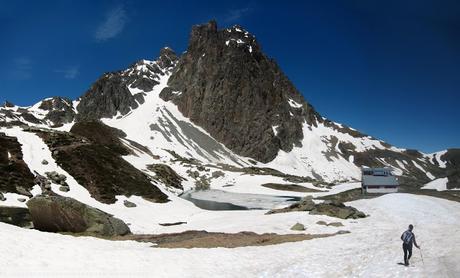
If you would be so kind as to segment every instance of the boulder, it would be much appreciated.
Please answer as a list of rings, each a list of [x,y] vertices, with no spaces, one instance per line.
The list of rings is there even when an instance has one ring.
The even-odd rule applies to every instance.
[[[304,225],[300,223],[297,223],[291,227],[291,230],[298,231],[304,231],[306,229]]]
[[[328,223],[324,221],[319,221],[315,223],[319,225],[330,226],[336,227],[345,226],[340,222],[334,222]]]
[[[69,186],[63,185],[59,187],[59,190],[63,192],[67,192],[71,190],[70,189]]]
[[[332,222],[327,225],[329,226],[338,227],[345,226],[340,222]]]
[[[0,201],[5,201],[6,199],[2,193],[0,191]]]
[[[310,214],[317,214],[340,218],[343,219],[347,219],[351,218],[354,219],[367,217],[364,213],[351,206],[346,206],[342,203],[334,201],[332,202],[325,201],[325,202],[315,205],[314,209],[310,210]]]
[[[342,203],[335,201],[326,201],[316,205],[311,196],[307,196],[297,203],[293,204],[288,207],[279,209],[274,209],[267,212],[266,214],[282,213],[286,212],[299,211],[308,211],[312,214],[319,215],[325,215],[338,218],[345,219],[353,218],[354,219],[367,217],[364,213],[351,206],[346,206]],[[329,225],[323,221],[318,221],[318,225]]]
[[[44,165],[48,165],[49,163],[47,160],[43,159],[41,163]]]
[[[25,228],[32,228],[33,226],[31,216],[28,209],[27,208],[15,207],[8,207],[0,206],[0,222],[2,222],[6,223]]]
[[[124,203],[125,207],[132,208],[132,207],[136,207],[137,205],[134,203],[127,200],[125,200]]]
[[[16,190],[18,194],[19,193],[21,195],[27,196],[28,197],[32,197],[32,195],[28,190],[21,186],[16,186]]]
[[[275,209],[271,210],[265,214],[270,214],[287,212],[296,211],[310,211],[314,209],[315,205],[315,204],[311,196],[307,196],[307,197],[302,198],[302,200],[289,206],[289,207],[279,209]]]
[[[59,196],[47,196],[39,195],[29,200],[27,203],[32,219],[35,228],[42,231],[53,232],[87,233],[102,236],[106,236],[125,235],[130,233],[130,229],[122,220],[115,218],[111,215],[100,210],[82,203],[72,198]]]
[[[217,178],[224,177],[225,175],[225,173],[221,171],[214,171],[212,174],[212,178],[216,179]]]
[[[56,171],[51,171],[53,172],[47,172],[45,173],[50,180],[57,184],[59,184],[64,185],[67,178],[65,175],[57,173]]]

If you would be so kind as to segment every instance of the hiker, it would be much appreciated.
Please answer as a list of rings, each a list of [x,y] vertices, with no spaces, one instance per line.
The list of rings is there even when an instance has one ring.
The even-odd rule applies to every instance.
[[[403,246],[402,244],[404,255],[404,262],[405,266],[409,266],[409,259],[411,258],[412,254],[412,244],[413,244],[418,248],[420,249],[420,247],[416,242],[415,236],[413,232],[412,233],[413,227],[411,223],[408,228],[401,236],[401,240],[403,241]]]

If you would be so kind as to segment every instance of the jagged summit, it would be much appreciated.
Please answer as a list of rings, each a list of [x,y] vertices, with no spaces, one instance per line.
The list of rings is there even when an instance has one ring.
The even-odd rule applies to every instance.
[[[275,158],[279,150],[290,151],[295,145],[299,145],[302,138],[302,123],[306,121],[313,124],[319,117],[312,107],[306,103],[301,95],[273,60],[264,55],[255,38],[240,26],[235,26],[229,29],[218,29],[215,20],[206,24],[193,26],[187,51],[180,59],[168,83],[169,87],[162,94],[163,99],[173,101],[182,113],[238,154],[250,157],[263,162],[268,162]],[[179,91],[183,94],[170,95],[169,91]]]
[[[255,39],[255,37],[239,25],[235,25],[231,28],[218,30],[216,21],[212,20],[206,24],[198,25],[193,26],[189,42],[189,46],[187,52],[191,51],[195,51],[199,52],[209,48],[210,45],[219,44],[225,44],[225,46],[231,47],[251,53],[254,51],[260,51],[259,45]]]
[[[173,67],[177,63],[178,59],[178,57],[174,51],[169,47],[165,47],[160,50],[160,54],[158,60],[157,58],[158,64],[161,68],[165,69]]]

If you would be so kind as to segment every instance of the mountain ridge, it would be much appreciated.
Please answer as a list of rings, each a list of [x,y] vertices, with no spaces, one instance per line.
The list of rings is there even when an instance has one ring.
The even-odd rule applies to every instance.
[[[256,166],[272,168],[291,175],[302,176],[328,182],[360,180],[360,166],[388,166],[394,168],[402,183],[420,186],[432,180],[453,175],[448,187],[458,187],[455,149],[431,154],[425,154],[415,150],[400,149],[346,126],[324,118],[309,104],[272,59],[263,53],[254,36],[238,25],[219,30],[214,20],[206,24],[194,26],[190,36],[189,49],[179,57],[168,47],[162,49],[158,58],[154,61],[140,60],[126,69],[104,74],[80,97],[74,101],[60,97],[48,98],[30,107],[18,107],[8,102],[0,110],[0,126],[20,126],[27,125],[69,132],[76,122],[100,121],[127,134],[122,140],[132,148],[146,150],[155,156],[171,159],[171,150],[185,159],[196,159],[205,163],[222,163],[240,167]]]

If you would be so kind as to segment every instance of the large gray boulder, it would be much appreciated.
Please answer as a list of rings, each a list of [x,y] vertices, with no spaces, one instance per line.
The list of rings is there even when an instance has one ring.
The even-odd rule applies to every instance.
[[[104,236],[125,235],[130,233],[129,227],[121,220],[116,218],[109,214],[80,202],[72,198],[59,196],[49,196],[39,195],[29,200],[27,203],[32,219],[35,228],[42,231],[53,232],[63,232],[86,233]]]

